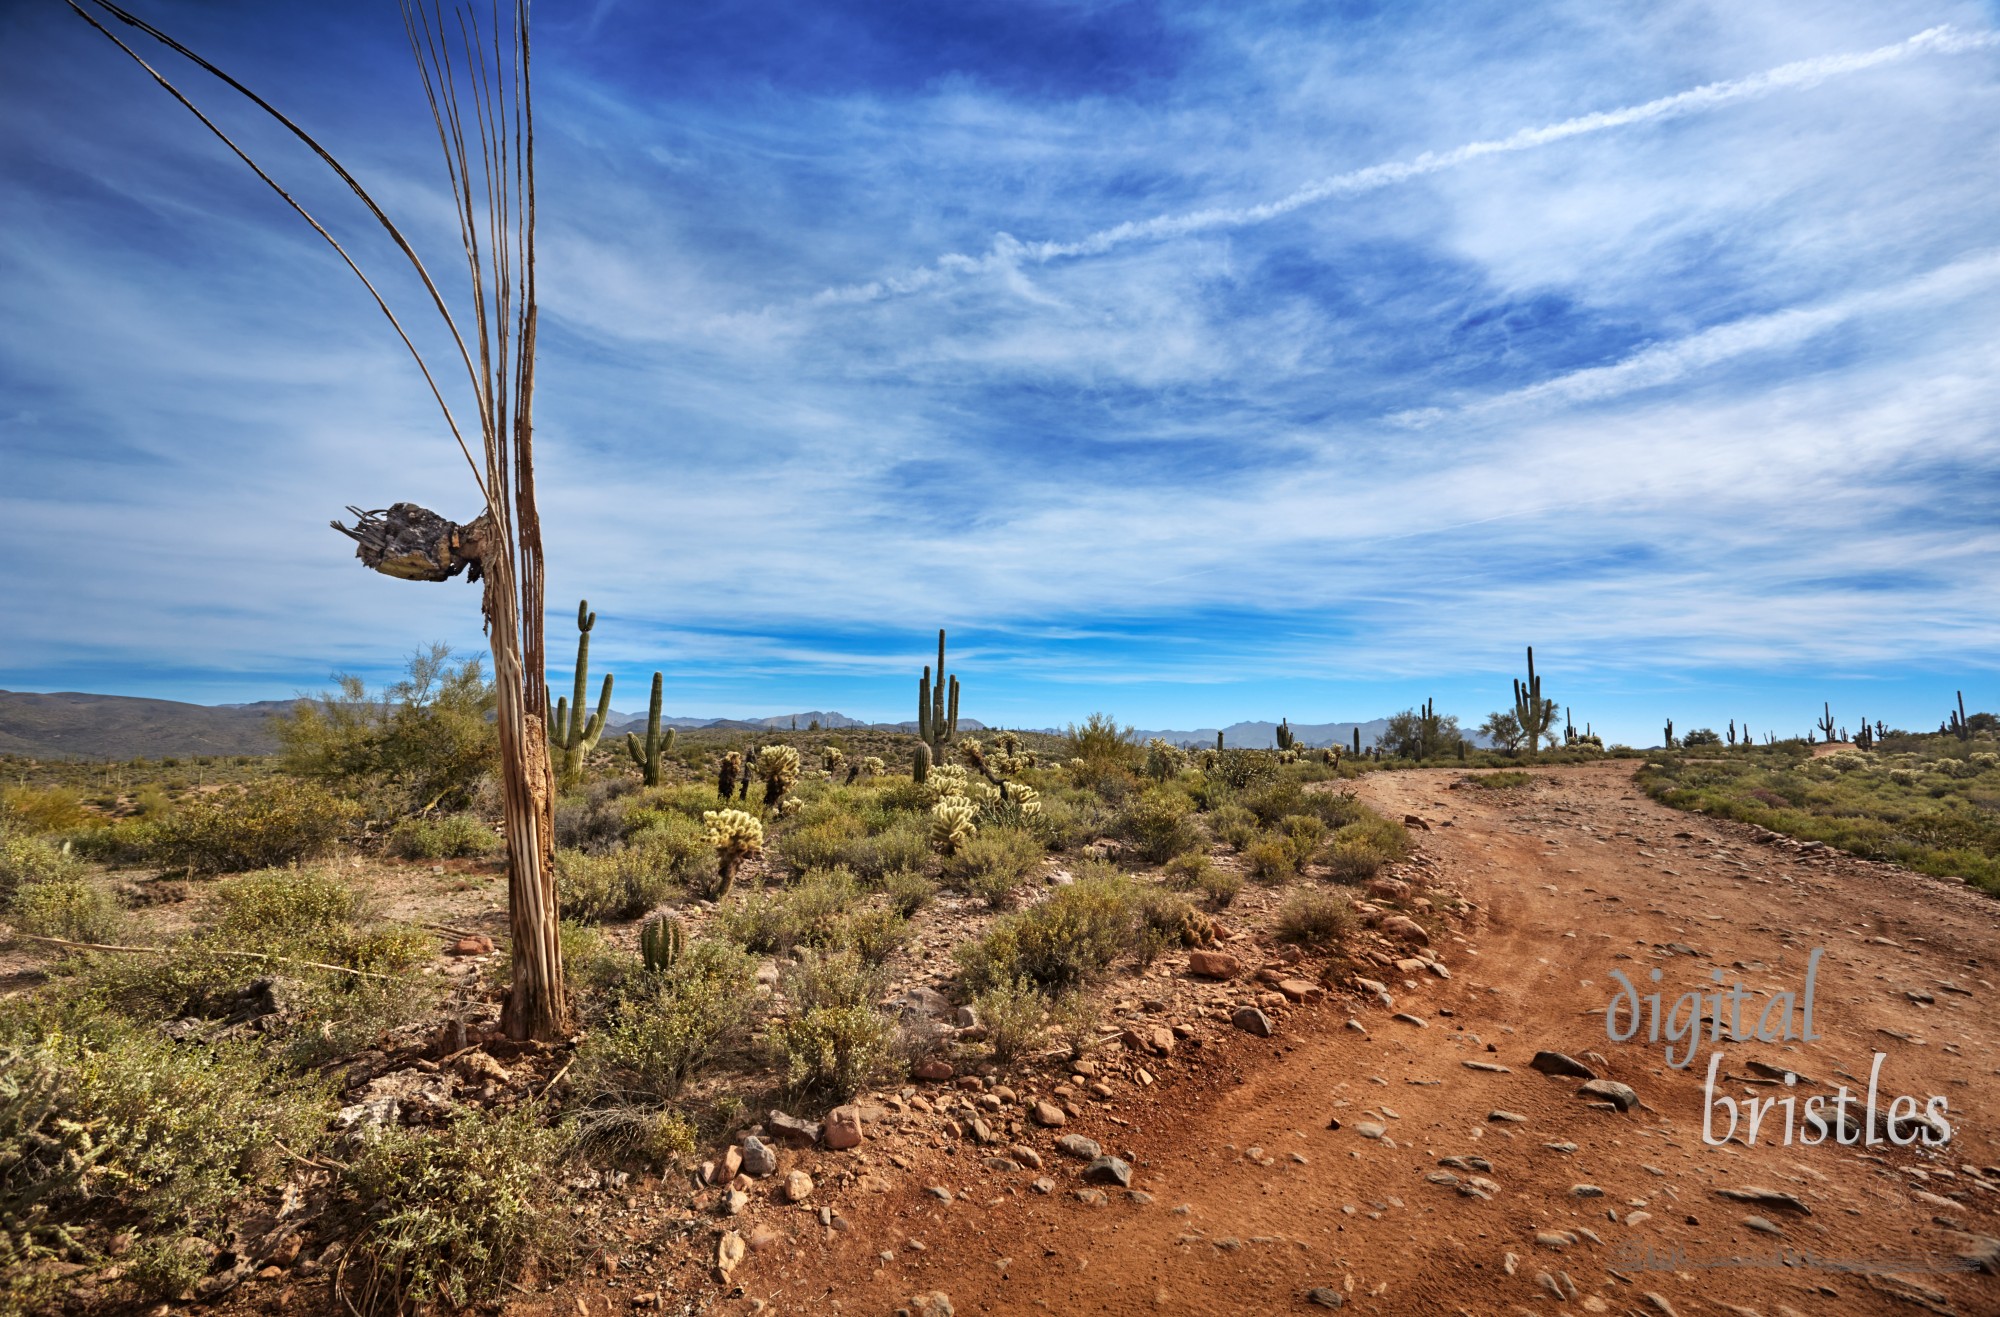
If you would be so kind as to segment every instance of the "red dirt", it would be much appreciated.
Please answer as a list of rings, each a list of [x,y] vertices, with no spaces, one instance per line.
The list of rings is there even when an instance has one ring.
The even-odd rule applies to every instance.
[[[1032,1192],[1036,1171],[988,1171],[970,1141],[890,1142],[911,1164],[903,1174],[882,1165],[887,1144],[806,1156],[825,1188],[807,1206],[783,1207],[760,1186],[737,1230],[776,1229],[780,1245],[750,1255],[727,1288],[658,1286],[658,1306],[678,1311],[713,1296],[720,1311],[891,1313],[931,1290],[947,1293],[957,1313],[1209,1313],[1309,1311],[1308,1290],[1329,1286],[1361,1313],[2000,1313],[2000,1276],[1949,1269],[1984,1236],[2000,1235],[2000,1157],[1994,1128],[2000,905],[1959,886],[1841,855],[1757,844],[1748,828],[1663,809],[1629,785],[1629,763],[1541,770],[1532,789],[1452,789],[1457,772],[1381,773],[1362,780],[1361,795],[1394,818],[1417,812],[1439,827],[1418,836],[1423,851],[1480,912],[1462,942],[1434,947],[1452,978],[1390,976],[1396,1008],[1426,1019],[1421,1029],[1351,992],[1286,1015],[1270,1041],[1239,1035],[1149,1065],[1162,1082],[1092,1104],[1067,1126],[1130,1158],[1141,1202],[1116,1189],[1102,1206],[1079,1201],[1080,1164],[1053,1153],[1051,1131],[1032,1134],[1056,1192]],[[1873,1054],[1883,1052],[1882,1096],[1945,1097],[1953,1136],[1942,1148],[1784,1146],[1778,1110],[1753,1146],[1703,1143],[1703,1089],[1710,1051],[1723,1051],[1718,1095],[1780,1097],[1786,1089],[1742,1083],[1750,1059],[1797,1067],[1812,1093],[1866,1092]],[[1607,1041],[1605,1015],[1614,969],[1668,997],[1742,979],[1756,1010],[1776,990],[1800,992],[1813,949],[1819,948],[1813,1043],[1704,1043],[1686,1070],[1668,1068],[1661,1043]],[[1528,1068],[1537,1049],[1600,1053],[1644,1104],[1628,1114],[1593,1109],[1575,1094],[1579,1080],[1547,1077]],[[569,1315],[629,1310],[635,1294],[589,1278],[517,1308]],[[1447,1156],[1488,1158],[1500,1191],[1485,1202],[1427,1179]],[[1748,1185],[1794,1194],[1811,1214],[1718,1196]],[[1557,1252],[1536,1233],[1593,1230]],[[1567,1301],[1542,1288],[1541,1273],[1573,1283]],[[813,1210],[832,1205],[846,1229],[824,1227]],[[691,1235],[712,1262],[716,1226]],[[1386,1141],[1356,1132],[1364,1120],[1386,1126]],[[1496,1108],[1525,1117],[1520,1124],[1487,1119]],[[1743,1225],[1756,1214],[1782,1235]],[[842,1187],[836,1169],[867,1169]]]

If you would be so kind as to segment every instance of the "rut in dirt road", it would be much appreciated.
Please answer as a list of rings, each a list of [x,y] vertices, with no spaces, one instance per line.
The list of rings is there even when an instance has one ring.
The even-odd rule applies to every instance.
[[[1106,1082],[1074,1119],[1007,1150],[964,1137],[951,1089],[918,1085],[860,1149],[822,1159],[851,1171],[839,1200],[736,1223],[756,1244],[723,1297],[723,1311],[937,1312],[941,1293],[955,1312],[1198,1313],[1345,1310],[1382,1313],[2000,1313],[2000,1156],[1994,1140],[2000,906],[1964,888],[1837,854],[1759,843],[1747,828],[1664,810],[1631,787],[1629,764],[1541,770],[1533,787],[1495,793],[1458,786],[1455,772],[1377,773],[1356,784],[1371,805],[1430,824],[1402,878],[1461,891],[1477,909],[1461,933],[1389,969],[1377,988],[1342,979],[1328,1002],[1291,1009],[1268,1041],[1231,1030],[1145,1063],[1145,1083]],[[1669,1009],[1681,994],[1722,990],[1726,1006],[1795,1028],[1791,1041],[1688,1040],[1661,1041],[1609,1038],[1605,1006],[1620,989],[1613,971]],[[1950,1141],[1929,1147],[1917,1122],[1896,1126],[1907,1147],[1861,1128],[1872,1077],[1879,1116],[1939,1111]],[[1059,1135],[1081,1135],[1131,1166],[1129,1187],[1095,1176],[1057,1147]],[[1808,1143],[1807,1100],[1832,1125],[1843,1087],[1856,1145]],[[1546,1075],[1533,1068],[1538,1052],[1562,1053],[1579,1073]],[[622,1294],[576,1295],[585,1314],[626,1306]],[[1810,966],[1815,1041],[1798,1038]],[[1704,1141],[1704,1087],[1716,1059],[1710,1136],[1727,1142]],[[1278,948],[1234,946],[1252,965]]]

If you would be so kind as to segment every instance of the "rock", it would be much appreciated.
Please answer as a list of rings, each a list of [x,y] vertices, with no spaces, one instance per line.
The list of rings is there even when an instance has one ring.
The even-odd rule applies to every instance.
[[[1008,1155],[1018,1163],[1031,1169],[1040,1169],[1042,1165],[1042,1157],[1036,1150],[1024,1144],[1011,1145],[1006,1151]]]
[[[750,1251],[757,1253],[764,1253],[790,1240],[788,1236],[766,1224],[759,1224],[752,1228],[747,1240]]]
[[[1464,1068],[1483,1072],[1503,1074],[1512,1073],[1509,1067],[1493,1063],[1474,1060],[1466,1060],[1461,1063]]]
[[[1518,1124],[1526,1124],[1527,1118],[1520,1114],[1505,1110],[1496,1109],[1489,1112],[1487,1118],[1488,1122]]]
[[[794,1117],[774,1108],[766,1118],[766,1124],[773,1132],[775,1137],[803,1146],[810,1146],[819,1142],[823,1136],[823,1129],[820,1123]]]
[[[1577,1184],[1572,1187],[1571,1193],[1574,1197],[1602,1197],[1604,1192],[1602,1188],[1593,1184]]]
[[[1101,1146],[1094,1140],[1080,1134],[1067,1134],[1058,1139],[1055,1146],[1058,1151],[1077,1160],[1090,1161],[1104,1155]]]
[[[954,1317],[954,1308],[948,1295],[941,1291],[933,1291],[918,1295],[911,1300],[910,1309],[912,1317]]]
[[[1560,1252],[1578,1241],[1576,1236],[1566,1231],[1540,1231],[1535,1234],[1534,1241],[1536,1245]]]
[[[1386,1133],[1386,1127],[1379,1122],[1367,1121],[1357,1121],[1354,1126],[1354,1131],[1362,1137],[1374,1140],[1380,1140]]]
[[[1579,1087],[1578,1095],[1610,1101],[1621,1112],[1629,1111],[1639,1104],[1638,1094],[1630,1086],[1616,1081],[1601,1079],[1592,1079]]]
[[[1742,1223],[1746,1228],[1763,1233],[1782,1236],[1784,1231],[1766,1218],[1758,1215],[1749,1215],[1742,1218]]]
[[[1101,1189],[1086,1187],[1075,1191],[1074,1196],[1080,1202],[1090,1206],[1103,1206],[1109,1203],[1108,1195]]]
[[[1188,972],[1194,976],[1215,979],[1233,979],[1242,970],[1241,962],[1235,957],[1226,953],[1213,951],[1193,950],[1188,954]]]
[[[1419,815],[1413,814],[1405,814],[1403,821],[1405,828],[1427,831],[1431,831],[1431,825]]]
[[[1307,1003],[1321,1001],[1325,996],[1325,990],[1318,984],[1298,979],[1283,979],[1275,985],[1288,1000],[1295,1003]]]
[[[787,1202],[796,1204],[805,1201],[812,1193],[815,1187],[812,1179],[805,1171],[796,1169],[788,1173],[784,1187],[784,1196]]]
[[[463,937],[456,941],[449,951],[450,955],[460,957],[481,956],[491,954],[494,950],[494,944],[491,937],[476,934]]]
[[[1098,1156],[1083,1170],[1082,1177],[1087,1183],[1116,1186],[1122,1188],[1129,1187],[1131,1170],[1126,1162],[1116,1156]]]
[[[1235,1011],[1231,1018],[1234,1027],[1259,1037],[1271,1037],[1274,1031],[1273,1022],[1261,1009],[1246,1006]]]
[[[1340,1309],[1344,1304],[1344,1296],[1338,1291],[1332,1288],[1323,1286],[1313,1288],[1307,1292],[1306,1299],[1311,1304],[1330,1309]]]
[[[958,1007],[953,1016],[953,1023],[960,1028],[975,1028],[981,1025],[976,1010],[970,1005]]]
[[[756,1135],[746,1135],[741,1140],[740,1165],[743,1173],[758,1178],[769,1175],[777,1169],[777,1157],[775,1152]]]
[[[1657,1292],[1649,1291],[1642,1295],[1662,1317],[1678,1317],[1677,1311],[1668,1299]]]
[[[1594,1080],[1598,1078],[1597,1074],[1587,1066],[1563,1053],[1550,1050],[1542,1050],[1536,1052],[1530,1064],[1532,1069],[1544,1074]]]
[[[1761,1206],[1780,1207],[1808,1216],[1812,1214],[1808,1206],[1792,1194],[1758,1186],[1747,1186],[1734,1189],[1719,1189],[1714,1191],[1720,1196],[1737,1201]]]
[[[925,985],[910,989],[891,1003],[902,1015],[935,1018],[943,1017],[954,1013],[949,999],[942,993]]]
[[[710,1184],[727,1184],[737,1176],[742,1166],[742,1151],[732,1144],[724,1152],[720,1160],[713,1165],[709,1177]]]
[[[1371,899],[1400,902],[1408,899],[1412,890],[1410,884],[1400,879],[1379,877],[1370,881],[1366,887],[1366,893]]]
[[[722,1215],[732,1217],[740,1214],[747,1206],[749,1201],[747,1193],[731,1188],[724,1191],[719,1201],[719,1210]]]
[[[912,1069],[913,1078],[929,1082],[941,1082],[950,1080],[955,1072],[949,1062],[933,1059],[921,1063]]]
[[[1045,1099],[1036,1101],[1030,1111],[1031,1119],[1037,1124],[1044,1127],[1058,1127],[1066,1122],[1067,1116],[1059,1106]]]
[[[864,1139],[863,1122],[860,1109],[853,1105],[844,1105],[830,1110],[822,1130],[822,1137],[828,1149],[841,1150],[857,1147]]]
[[[1031,1183],[1031,1187],[1035,1192],[1046,1195],[1052,1193],[1055,1187],[1055,1181],[1046,1177],[1039,1177]]]
[[[732,1230],[723,1233],[718,1242],[716,1260],[716,1267],[725,1279],[742,1263],[747,1251],[746,1241],[736,1232]]]
[[[1430,937],[1428,933],[1422,926],[1406,916],[1394,915],[1383,919],[1379,929],[1388,936],[1416,945],[1429,945]]]
[[[1396,1021],[1406,1023],[1418,1028],[1428,1028],[1428,1022],[1422,1018],[1408,1012],[1397,1012],[1391,1018]]]

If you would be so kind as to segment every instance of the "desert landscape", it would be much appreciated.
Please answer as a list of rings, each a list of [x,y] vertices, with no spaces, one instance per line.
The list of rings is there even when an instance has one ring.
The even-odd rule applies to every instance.
[[[0,11],[0,394],[0,1317],[754,1314],[1612,1314],[1663,1317],[2000,1312],[2000,715],[1995,714],[1992,166],[2000,33],[1976,4],[1219,6],[1174,4],[570,6],[401,0],[383,7],[63,1]]]

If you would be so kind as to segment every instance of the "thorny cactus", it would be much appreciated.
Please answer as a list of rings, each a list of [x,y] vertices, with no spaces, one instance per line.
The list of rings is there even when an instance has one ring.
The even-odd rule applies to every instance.
[[[785,745],[765,746],[759,753],[756,762],[756,773],[764,782],[764,806],[767,810],[775,808],[783,797],[797,781],[802,767],[801,757],[795,748]]]
[[[677,917],[664,913],[645,922],[640,929],[639,944],[645,969],[654,973],[661,973],[670,969],[676,964],[685,948],[685,928]]]
[[[823,752],[824,760],[824,766],[830,773],[838,773],[846,764],[846,756],[844,751],[835,746],[827,746]]]
[[[763,823],[756,817],[739,809],[724,809],[717,811],[705,811],[703,817],[706,828],[703,841],[717,849],[719,876],[716,898],[726,897],[732,889],[737,869],[743,861],[761,855],[764,842]]]
[[[912,781],[919,785],[926,784],[931,770],[933,756],[930,748],[927,744],[919,743],[914,752],[912,771]]]
[[[1019,753],[1021,744],[1018,734],[1010,730],[1003,730],[996,735],[996,744],[1002,754],[1011,756]]]
[[[1276,730],[1276,748],[1282,752],[1292,750],[1295,745],[1295,736],[1289,727],[1287,719],[1282,719]]]
[[[1525,683],[1518,678],[1514,679],[1514,715],[1528,742],[1528,750],[1531,755],[1539,750],[1540,741],[1548,734],[1553,725],[1556,705],[1552,699],[1543,699],[1540,682],[1534,668],[1532,645],[1527,650],[1528,679]]]
[[[938,800],[933,807],[930,839],[932,848],[947,856],[954,854],[976,835],[976,810],[971,801],[960,796],[949,796]]]
[[[663,674],[657,671],[653,676],[645,742],[641,743],[635,733],[626,733],[626,746],[633,761],[642,771],[642,778],[645,786],[656,786],[660,783],[662,759],[671,753],[676,739],[676,730],[670,727],[663,731],[660,725],[663,699]]]
[[[799,797],[792,795],[786,795],[777,803],[777,812],[781,818],[789,818],[797,814],[803,808],[803,801]]]
[[[1830,703],[1823,703],[1823,717],[1814,724],[1820,731],[1824,740],[1831,744],[1835,739],[1836,724],[1830,712]]]
[[[959,682],[955,675],[948,678],[945,669],[946,632],[940,628],[935,686],[932,681],[932,668],[926,666],[920,679],[918,709],[919,738],[931,749],[933,760],[942,761],[945,751],[955,740],[959,702]]]
[[[739,779],[743,777],[743,756],[738,752],[731,751],[724,755],[718,772],[717,787],[719,798],[724,802],[731,800],[736,791]]]
[[[1178,774],[1187,765],[1188,757],[1185,751],[1157,736],[1147,742],[1144,771],[1147,776],[1163,781]]]
[[[578,612],[579,640],[572,699],[559,699],[551,736],[554,747],[562,751],[557,773],[564,786],[574,785],[581,777],[583,763],[598,744],[608,715],[613,685],[613,675],[605,674],[596,711],[586,719],[584,708],[588,683],[589,640],[596,618],[585,600],[580,602]]]
[[[970,780],[964,768],[958,765],[944,764],[932,769],[925,783],[929,790],[929,796],[934,802],[950,797],[968,797]]]

